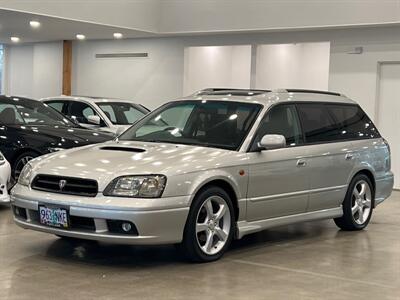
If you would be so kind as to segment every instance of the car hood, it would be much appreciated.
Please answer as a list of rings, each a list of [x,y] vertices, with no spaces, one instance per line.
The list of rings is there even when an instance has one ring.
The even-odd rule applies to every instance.
[[[245,153],[220,149],[194,146],[158,143],[128,142],[113,142],[115,141],[93,145],[62,151],[38,158],[33,163],[34,174],[45,174],[94,179],[99,182],[99,189],[104,189],[107,184],[113,179],[119,176],[128,175],[153,174],[161,174],[169,176],[194,172],[200,172],[209,169],[222,167],[239,163],[245,155]]]
[[[29,136],[32,138],[47,140],[52,140],[52,143],[55,148],[68,148],[80,146],[97,143],[101,143],[112,139],[113,135],[109,133],[104,133],[93,130],[76,127],[50,126],[45,125],[35,126],[33,125],[29,126],[25,125],[18,128],[29,132]]]

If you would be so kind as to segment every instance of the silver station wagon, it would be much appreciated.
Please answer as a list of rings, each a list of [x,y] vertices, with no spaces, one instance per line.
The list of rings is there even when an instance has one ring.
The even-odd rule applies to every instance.
[[[188,97],[165,104],[143,118],[113,141],[49,154],[30,161],[24,168],[12,193],[11,200],[16,223],[22,227],[66,237],[140,245],[161,244],[177,244],[191,260],[203,262],[219,259],[233,240],[267,228],[298,222],[332,218],[342,230],[361,230],[368,225],[374,208],[391,195],[393,184],[389,146],[368,117],[355,102],[338,93],[302,90],[266,90],[206,89]]]

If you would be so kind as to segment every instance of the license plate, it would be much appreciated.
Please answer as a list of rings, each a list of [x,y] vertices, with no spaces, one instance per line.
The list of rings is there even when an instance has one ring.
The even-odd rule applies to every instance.
[[[68,223],[69,218],[67,209],[61,208],[52,208],[44,206],[39,206],[39,209],[40,223],[44,225],[49,226],[67,229],[69,226],[69,221]]]

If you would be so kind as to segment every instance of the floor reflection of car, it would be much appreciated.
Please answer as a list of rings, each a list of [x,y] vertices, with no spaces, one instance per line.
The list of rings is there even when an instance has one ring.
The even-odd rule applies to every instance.
[[[112,134],[99,132],[81,127],[75,124],[53,109],[44,104],[39,101],[20,97],[0,96],[0,150],[11,165],[13,180],[17,179],[21,171],[26,163],[33,158],[47,153],[69,148],[107,141],[113,138]]]
[[[113,141],[52,154],[29,163],[25,166],[11,197],[16,223],[22,227],[68,237],[141,245],[177,243],[187,256],[196,261],[212,261],[222,256],[233,239],[268,228],[298,222],[331,218],[343,230],[361,230],[368,225],[374,208],[391,194],[393,185],[389,145],[380,135],[373,123],[355,102],[337,93],[314,91],[290,90],[267,91],[210,89],[166,104],[148,114]]]
[[[10,197],[9,199],[8,188],[10,183],[11,175],[11,168],[9,163],[5,158],[1,152],[0,153],[0,204],[9,203]]]
[[[99,97],[67,96],[61,96],[57,97],[51,97],[42,99],[40,100],[52,107],[66,116],[77,121],[81,126],[94,129],[95,128],[104,131],[111,132],[117,135],[121,133],[149,112],[149,110],[142,105],[136,104],[129,100],[115,99]]]

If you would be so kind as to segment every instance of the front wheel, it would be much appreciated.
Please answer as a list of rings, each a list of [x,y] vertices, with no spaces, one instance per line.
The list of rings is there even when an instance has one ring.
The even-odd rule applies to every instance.
[[[19,176],[22,171],[22,170],[27,163],[32,159],[37,157],[38,155],[37,153],[31,151],[23,153],[17,157],[13,165],[12,170],[12,178],[13,184],[17,183]]]
[[[374,193],[373,186],[370,180],[365,174],[360,174],[355,176],[351,182],[344,201],[343,204],[343,216],[339,218],[334,219],[336,225],[342,229],[351,231],[364,229],[368,224],[371,218],[373,209]]]
[[[231,243],[233,236],[235,217],[232,202],[228,194],[222,189],[218,187],[209,187],[200,192],[194,199],[189,214],[184,233],[183,241],[180,246],[186,256],[191,260],[197,262],[209,262],[219,259],[224,253]]]

